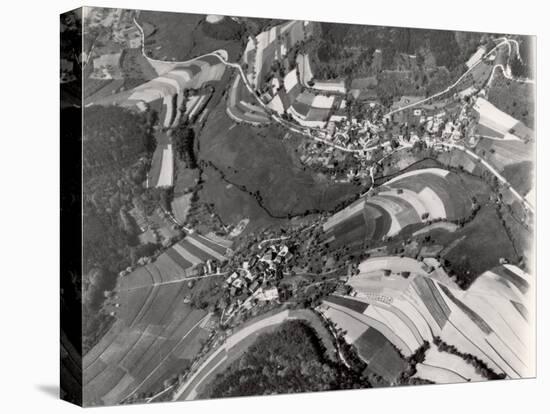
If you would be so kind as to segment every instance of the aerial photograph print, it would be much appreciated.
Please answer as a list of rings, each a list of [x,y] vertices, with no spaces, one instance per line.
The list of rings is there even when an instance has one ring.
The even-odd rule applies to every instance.
[[[528,378],[536,376],[535,173],[536,150],[535,87],[536,37],[525,34],[472,32],[306,21],[92,7],[85,7],[60,15],[61,158],[80,154],[81,163],[74,174],[62,174],[62,185],[79,193],[77,232],[83,246],[66,246],[61,265],[76,269],[61,275],[61,398],[82,406],[100,406],[432,384],[447,384]]]

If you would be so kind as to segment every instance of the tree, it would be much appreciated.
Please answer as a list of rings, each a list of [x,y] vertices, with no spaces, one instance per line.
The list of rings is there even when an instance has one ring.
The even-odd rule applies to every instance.
[[[177,127],[172,136],[173,145],[177,155],[179,159],[185,161],[189,169],[190,168],[196,168],[197,166],[196,158],[194,152],[194,144],[195,134],[193,128],[189,126],[190,125],[186,122]]]

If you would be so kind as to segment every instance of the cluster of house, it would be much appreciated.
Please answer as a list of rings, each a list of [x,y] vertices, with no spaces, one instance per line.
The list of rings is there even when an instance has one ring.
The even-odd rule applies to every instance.
[[[422,140],[429,146],[433,145],[439,139],[456,141],[463,138],[465,126],[467,126],[470,120],[466,107],[462,107],[460,111],[454,110],[459,107],[457,105],[455,109],[447,107],[421,107],[403,111],[393,116],[392,123],[393,133],[400,141],[403,140],[413,143]],[[407,136],[403,135],[401,128],[406,128],[408,132]]]
[[[231,296],[235,296],[243,294],[256,296],[260,299],[270,300],[278,298],[277,289],[276,287],[267,291],[261,287],[268,281],[273,280],[282,275],[282,265],[293,255],[285,244],[280,245],[272,245],[264,249],[264,251],[256,255],[249,260],[242,263],[241,267],[234,271],[230,275],[225,281],[225,286],[230,292]]]

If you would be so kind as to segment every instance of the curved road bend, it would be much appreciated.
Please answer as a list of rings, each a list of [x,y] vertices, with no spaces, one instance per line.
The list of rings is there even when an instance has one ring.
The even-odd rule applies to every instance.
[[[215,350],[211,354],[185,382],[178,388],[171,401],[179,400],[185,392],[184,400],[191,400],[195,398],[197,393],[197,389],[217,367],[227,360],[227,352],[245,338],[263,328],[280,324],[291,317],[287,309],[276,314],[260,320],[248,326],[241,329],[230,336]],[[207,372],[203,372],[208,365],[223,353],[225,353],[217,363]],[[199,378],[197,382],[193,385],[197,378]]]
[[[484,58],[490,55],[503,45],[507,45],[511,52],[510,40],[504,37],[503,40],[489,51],[462,75],[452,84],[445,89],[426,98],[420,101],[410,104],[404,106],[396,109],[387,113],[385,117],[389,116],[393,114],[413,107],[427,102],[444,94],[448,92],[454,88],[475,68],[482,62]],[[509,79],[517,80],[517,79],[506,76],[506,73],[505,76]],[[518,56],[521,58],[519,54],[519,47],[518,50]],[[496,66],[502,66],[501,64]]]
[[[510,184],[497,170],[481,157],[462,146],[448,143],[443,143],[444,146],[461,150],[479,161],[500,181],[508,187],[514,196],[520,200],[531,212],[534,212],[534,207],[510,185]],[[416,106],[446,93],[458,85],[462,79],[466,76],[478,65],[482,62],[483,58],[490,55],[503,45],[507,45],[511,52],[510,40],[506,38],[502,38],[503,40],[488,52],[477,62],[462,75],[451,85],[444,90],[420,101],[402,107],[388,113],[385,116]],[[206,56],[212,56],[217,58],[225,65],[238,70],[243,82],[248,90],[265,110],[266,106],[256,94],[254,90],[249,83],[241,64],[229,62],[216,51],[198,57],[182,62],[157,61],[158,62],[180,64],[188,63]],[[352,153],[360,153],[380,147],[375,146],[365,149],[357,150],[349,149],[333,143],[329,141],[315,136],[308,132],[302,130],[294,125],[289,123],[274,115],[269,111],[271,118],[292,131],[347,152]],[[150,58],[145,54],[144,41],[144,31],[134,18],[134,22],[140,31],[142,38],[142,55],[149,60],[156,60]],[[517,52],[520,59],[519,48],[516,41]]]

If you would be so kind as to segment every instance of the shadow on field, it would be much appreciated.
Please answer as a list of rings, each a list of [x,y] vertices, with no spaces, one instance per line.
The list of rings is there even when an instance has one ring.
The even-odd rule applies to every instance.
[[[58,399],[60,394],[59,391],[59,386],[56,384],[40,384],[36,386],[38,390],[48,396]]]

